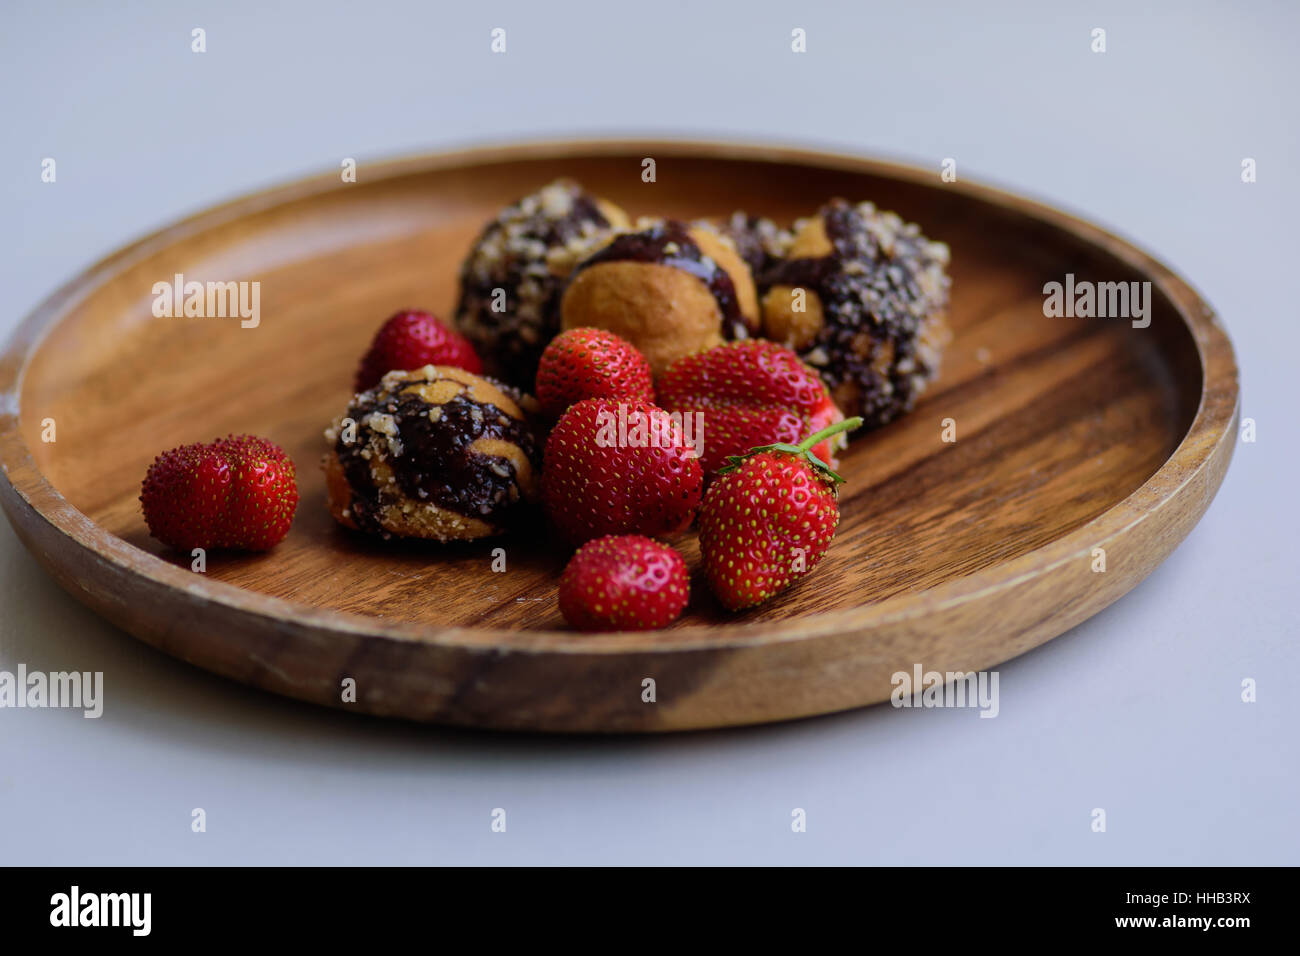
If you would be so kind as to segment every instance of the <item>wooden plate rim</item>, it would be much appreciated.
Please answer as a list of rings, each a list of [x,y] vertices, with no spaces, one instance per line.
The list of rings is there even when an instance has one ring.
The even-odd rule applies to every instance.
[[[49,331],[102,280],[177,241],[269,207],[346,187],[333,171],[252,192],[178,220],[110,254],[72,278],[33,309],[15,329],[0,358],[0,496],[15,520],[15,508],[51,525],[72,544],[164,590],[175,590],[240,611],[332,632],[471,649],[583,654],[663,652],[751,647],[872,628],[930,614],[1034,580],[1151,520],[1231,452],[1240,400],[1237,365],[1231,343],[1216,313],[1185,279],[1126,239],[1065,211],[994,186],[964,180],[941,187],[1017,215],[1033,218],[1103,249],[1147,277],[1170,300],[1192,333],[1201,368],[1201,392],[1194,420],[1171,456],[1135,491],[1081,527],[1013,559],[963,577],[864,606],[767,622],[692,626],[664,633],[640,632],[581,635],[570,631],[445,627],[386,621],[364,615],[313,607],[194,574],[114,536],[70,504],[39,471],[19,428],[21,390],[28,361]],[[365,164],[364,177],[369,182],[482,163],[629,153],[693,158],[805,164],[894,179],[932,188],[936,173],[910,164],[803,146],[776,146],[740,141],[616,138],[489,144],[406,156]],[[1232,402],[1207,403],[1207,396],[1224,390]]]

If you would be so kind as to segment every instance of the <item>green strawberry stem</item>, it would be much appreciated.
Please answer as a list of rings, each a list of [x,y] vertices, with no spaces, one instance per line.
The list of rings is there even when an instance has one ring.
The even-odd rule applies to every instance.
[[[805,439],[797,446],[800,451],[807,452],[822,441],[839,433],[855,429],[863,424],[862,417],[852,417],[833,424],[812,435]]]
[[[863,422],[862,417],[853,417],[836,423],[821,430],[805,439],[798,445],[779,443],[752,448],[742,456],[728,456],[728,464],[718,469],[717,474],[722,475],[734,471],[751,457],[766,452],[780,452],[805,458],[817,470],[836,484],[843,483],[844,479],[832,470],[830,466],[810,451],[815,445],[837,434],[859,427]]]

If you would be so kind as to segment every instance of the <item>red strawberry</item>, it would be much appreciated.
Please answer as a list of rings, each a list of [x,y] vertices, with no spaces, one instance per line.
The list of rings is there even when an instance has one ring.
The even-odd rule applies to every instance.
[[[613,333],[596,328],[577,328],[563,332],[550,342],[542,354],[537,372],[536,395],[544,413],[556,418],[577,401],[591,397],[654,402],[654,393],[649,363],[632,343]]]
[[[357,372],[354,387],[359,392],[375,386],[387,371],[419,369],[426,365],[450,365],[477,374],[482,374],[482,363],[468,340],[430,313],[416,310],[404,310],[390,317],[379,329]]]
[[[541,491],[546,510],[561,533],[574,545],[606,535],[636,533],[654,537],[674,534],[688,527],[699,504],[704,474],[680,426],[667,412],[648,402],[619,402],[595,398],[576,403],[561,417],[550,434],[544,450]]]
[[[679,617],[689,598],[689,581],[684,559],[672,548],[640,535],[605,536],[585,543],[573,556],[564,571],[559,588],[559,607],[566,621],[580,630],[647,630],[665,627]]]
[[[809,452],[816,444],[863,423],[858,417],[832,425],[796,445],[778,444],[752,449],[748,456],[736,457],[720,470],[707,491],[700,511],[699,538],[705,573],[711,589],[725,607],[735,611],[763,602],[812,571],[824,556],[839,520],[836,485],[843,480]]]
[[[656,383],[661,406],[674,411],[704,413],[703,467],[709,475],[725,465],[729,457],[743,454],[748,448],[775,443],[793,443],[842,419],[820,376],[788,348],[765,340],[751,339],[728,343],[676,360]],[[821,441],[812,452],[834,468],[834,450],[843,445],[843,438]]]
[[[149,533],[165,544],[182,550],[224,548],[258,551],[270,549],[286,536],[299,499],[293,462],[281,448],[268,440],[248,435],[217,438],[213,443],[185,445],[160,454],[147,471],[140,498]]]

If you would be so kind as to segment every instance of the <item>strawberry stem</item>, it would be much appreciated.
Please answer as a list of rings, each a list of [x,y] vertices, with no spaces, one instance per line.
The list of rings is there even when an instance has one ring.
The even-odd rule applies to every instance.
[[[857,428],[864,422],[860,416],[842,420],[825,428],[803,440],[797,447],[803,452],[809,451],[820,442],[839,433]]]
[[[835,484],[843,483],[844,479],[836,473],[811,450],[816,444],[839,433],[859,427],[864,420],[859,417],[853,417],[836,423],[806,438],[798,445],[780,443],[752,448],[742,456],[728,456],[728,464],[718,469],[716,474],[723,475],[735,471],[749,458],[765,452],[778,452],[803,457],[814,468]]]

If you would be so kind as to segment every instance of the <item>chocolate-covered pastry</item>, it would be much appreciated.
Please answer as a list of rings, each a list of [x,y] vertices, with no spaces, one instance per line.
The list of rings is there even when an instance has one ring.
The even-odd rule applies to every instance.
[[[814,217],[798,221],[784,259],[766,266],[761,276],[763,328],[767,337],[791,347],[820,373],[845,416],[862,415],[868,428],[882,425],[911,408],[916,398],[937,373],[942,350],[949,338],[946,316],[950,281],[945,270],[949,257],[948,246],[924,238],[915,224],[905,224],[895,213],[879,212],[870,202],[853,205],[839,198],[825,205]]]
[[[750,216],[742,211],[736,211],[729,219],[715,227],[721,234],[730,238],[742,259],[746,262],[756,280],[773,265],[785,257],[793,240],[793,234],[770,219]]]
[[[758,329],[758,298],[752,275],[732,242],[715,230],[664,219],[638,231],[619,234],[576,267],[561,300],[562,328],[567,329],[590,326],[609,330],[631,341],[646,357],[655,375],[660,374],[677,358],[721,343],[726,338],[743,337]]]
[[[448,540],[480,538],[505,532],[537,496],[535,481],[541,455],[529,419],[536,402],[511,388],[456,367],[430,365],[413,371],[389,371],[376,387],[356,395],[346,412],[324,434],[334,445],[324,460],[330,511],[336,520],[348,527],[380,535]]]
[[[489,373],[525,389],[532,389],[540,353],[559,330],[559,298],[573,266],[614,233],[629,226],[626,214],[615,205],[587,193],[573,180],[557,180],[502,210],[481,232],[460,269],[460,298],[455,315],[456,326],[474,345]]]

